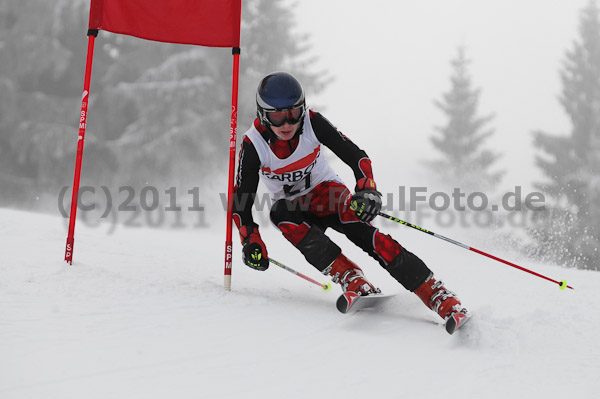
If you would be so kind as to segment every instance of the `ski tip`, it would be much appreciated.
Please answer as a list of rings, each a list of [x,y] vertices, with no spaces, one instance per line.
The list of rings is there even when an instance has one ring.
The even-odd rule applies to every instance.
[[[457,330],[466,324],[471,317],[471,315],[464,307],[461,311],[455,312],[451,314],[446,322],[445,327],[446,331],[451,335]]]
[[[341,313],[345,313],[348,311],[349,307],[348,308],[348,303],[344,295],[342,295],[337,299],[336,304],[336,306],[339,312],[340,311]]]
[[[338,299],[336,303],[336,306],[338,310],[342,313],[347,313],[351,307],[353,303],[359,296],[357,293],[351,292],[350,291],[342,294]]]

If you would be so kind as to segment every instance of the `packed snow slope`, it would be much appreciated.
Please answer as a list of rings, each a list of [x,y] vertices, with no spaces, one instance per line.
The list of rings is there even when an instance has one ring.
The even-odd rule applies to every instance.
[[[264,273],[242,266],[236,239],[232,292],[223,290],[224,231],[220,225],[202,229],[163,230],[120,228],[110,235],[101,227],[77,226],[73,267],[64,263],[65,223],[61,218],[0,208],[0,398],[80,399],[137,398],[339,398],[343,397],[404,398],[596,398],[600,389],[599,298],[600,274],[534,263],[532,259],[510,259],[556,279],[566,279],[576,289],[561,291],[556,285],[406,228],[390,230],[397,239],[424,259],[474,314],[472,322],[453,336],[447,335],[437,317],[374,262],[340,236],[331,234],[349,256],[362,265],[369,279],[388,293],[398,294],[384,309],[343,315],[334,306],[339,287],[329,293],[273,265]],[[329,281],[317,272],[272,227],[262,229],[271,256],[322,282]]]

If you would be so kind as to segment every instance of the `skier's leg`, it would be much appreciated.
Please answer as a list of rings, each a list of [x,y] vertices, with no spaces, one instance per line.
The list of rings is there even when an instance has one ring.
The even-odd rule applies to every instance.
[[[356,245],[372,257],[408,290],[412,292],[420,286],[430,275],[431,271],[422,260],[404,248],[389,235],[381,233],[378,229],[369,224],[358,222],[356,223],[347,223],[332,227],[344,234]]]
[[[306,201],[308,214],[311,219],[327,227],[335,227],[338,222],[339,207],[343,199],[350,195],[349,189],[341,183],[332,181],[327,181],[320,184],[316,187],[307,195],[309,201]],[[332,281],[341,284],[343,292],[350,291],[356,292],[360,295],[366,295],[376,292],[380,292],[380,290],[374,287],[366,278],[361,268],[342,253],[321,273],[332,276]],[[354,213],[351,217],[355,218]]]
[[[455,294],[444,287],[442,282],[435,279],[432,272],[418,256],[404,248],[390,236],[381,233],[375,227],[362,223],[362,225],[346,225],[344,229],[348,238],[374,258],[399,282],[408,290],[415,293],[426,305],[445,319],[453,312],[461,309],[461,304]]]
[[[360,267],[346,257],[341,250],[324,232],[331,222],[337,220],[336,193],[347,190],[343,185],[333,182],[323,182],[307,195],[294,201],[280,200],[273,205],[270,216],[273,223],[283,234],[285,238],[298,248],[309,262],[325,275],[330,275],[335,283],[341,284],[343,291],[353,291],[363,295],[378,291],[366,279]]]
[[[356,245],[362,249],[375,259],[402,285],[408,290],[415,293],[426,305],[445,319],[453,312],[461,309],[461,304],[455,294],[445,288],[442,282],[435,279],[432,272],[419,257],[404,248],[389,235],[384,234],[370,224],[364,223],[352,218],[352,212],[349,208],[349,196],[340,200],[338,223],[332,225],[331,227],[343,233]]]
[[[306,260],[321,272],[328,268],[341,253],[341,249],[328,237],[324,234],[323,229],[316,224],[309,221],[306,213],[300,209],[298,202],[294,202],[282,199],[276,202],[271,209],[270,216],[272,223],[281,231],[285,238],[289,241],[305,256]]]
[[[361,222],[350,208],[351,192],[347,190],[336,190],[337,197],[331,202],[335,204],[335,216],[328,224],[337,231],[345,235],[356,245],[376,260],[397,280],[410,291],[414,291],[418,286],[424,282],[431,272],[423,262],[405,249],[389,235],[383,234],[376,228],[369,223]]]

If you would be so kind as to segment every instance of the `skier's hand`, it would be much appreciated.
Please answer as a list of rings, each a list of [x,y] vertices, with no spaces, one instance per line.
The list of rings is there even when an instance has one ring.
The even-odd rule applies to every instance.
[[[253,269],[263,271],[268,269],[269,265],[268,257],[265,255],[263,255],[263,248],[257,243],[249,243],[243,246],[243,260],[245,264]]]
[[[240,229],[240,235],[243,247],[242,252],[242,257],[245,264],[253,269],[263,271],[268,269],[269,263],[267,250],[258,230],[258,226],[253,225],[251,226],[242,226]]]
[[[382,194],[376,190],[376,183],[370,178],[362,178],[358,180],[355,191],[357,192],[352,196],[350,204],[350,209],[354,211],[357,218],[361,221],[368,223],[372,221],[377,216],[381,209],[382,205],[382,199],[381,201]]]

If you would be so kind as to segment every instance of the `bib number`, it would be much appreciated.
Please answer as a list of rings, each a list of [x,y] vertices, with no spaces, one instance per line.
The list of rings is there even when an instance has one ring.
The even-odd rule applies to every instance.
[[[293,189],[295,185],[287,184],[286,183],[283,187],[284,192],[287,197],[295,195],[299,193],[303,190],[293,190]],[[309,172],[303,180],[305,181],[305,185],[304,190],[306,190],[308,190],[311,186],[311,173]]]

